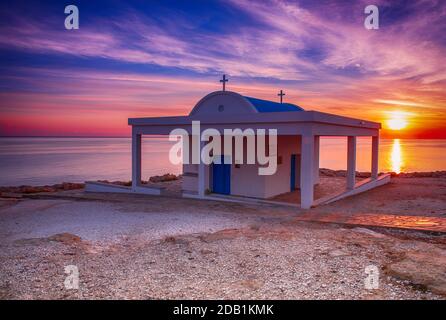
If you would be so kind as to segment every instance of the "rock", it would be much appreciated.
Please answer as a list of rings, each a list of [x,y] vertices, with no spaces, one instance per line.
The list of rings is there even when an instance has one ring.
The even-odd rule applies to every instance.
[[[27,194],[30,193],[35,193],[39,192],[39,191],[38,187],[26,186],[21,186],[20,188],[20,192],[23,193]]]
[[[383,234],[376,232],[372,230],[360,227],[355,227],[357,228],[353,228],[352,231],[364,234],[377,238],[386,238],[387,236]]]
[[[161,176],[153,176],[149,178],[149,181],[155,183],[160,182],[164,182],[178,180],[178,178],[177,176],[173,174],[168,173]]]
[[[345,170],[333,170],[325,168],[321,168],[320,171],[319,170],[321,176],[334,177],[346,177],[347,171]],[[371,173],[369,172],[356,172],[356,177],[363,178],[369,178],[371,175]]]
[[[39,192],[54,192],[58,191],[53,187],[49,186],[44,186],[46,187],[43,187],[39,190],[42,190]]]
[[[48,236],[48,240],[53,241],[61,242],[65,244],[73,244],[81,242],[83,240],[78,236],[73,234],[67,233],[59,233],[61,234],[56,234],[49,237]]]
[[[371,177],[371,173],[369,172],[357,172],[356,175],[356,177],[361,178],[369,178]]]
[[[346,177],[347,173],[347,171],[345,170],[337,170],[335,171],[336,175],[334,176],[341,177]]]
[[[320,171],[320,175],[323,176],[333,177],[336,176],[336,172],[334,170],[323,168],[321,168]]]
[[[181,237],[168,236],[164,238],[164,242],[166,243],[177,244],[183,245],[187,245],[191,242],[190,241],[186,239]]]
[[[0,192],[0,197],[3,198],[22,198],[22,195],[18,193],[8,192]]]
[[[390,175],[391,173],[391,177],[408,178],[427,178],[431,177],[436,178],[441,178],[446,177],[446,171],[437,171],[433,172],[406,172],[408,173],[400,172],[402,173],[389,172]]]
[[[199,237],[201,241],[206,242],[212,242],[222,240],[227,240],[234,239],[242,235],[243,231],[240,229],[224,229],[214,233],[206,234]]]
[[[40,186],[32,186],[24,185],[17,187],[1,187],[0,192],[11,193],[20,193],[27,194],[47,192],[56,192],[59,190],[71,190],[84,188],[84,183],[71,183],[65,182],[61,184],[48,185]]]
[[[245,279],[247,280],[243,280],[239,283],[242,287],[247,288],[252,290],[256,290],[262,287],[262,282],[257,279]]]
[[[427,289],[437,294],[446,295],[446,253],[443,251],[437,250],[435,251],[410,251],[405,253],[402,259],[386,266],[385,270],[387,274],[398,279],[408,281],[413,285]]]
[[[409,178],[423,178],[430,177],[439,178],[446,177],[446,171],[436,171],[432,172],[410,172],[406,173],[402,172],[401,173],[391,172],[386,172],[392,176],[390,177]],[[325,168],[320,168],[320,176],[333,177],[346,177],[346,170],[333,170]],[[361,178],[369,178],[372,174],[369,172],[356,172],[356,177]]]
[[[59,233],[61,234],[56,234],[48,237],[38,238],[27,238],[15,240],[14,243],[17,245],[40,245],[44,243],[47,243],[51,241],[60,242],[66,245],[78,244],[82,242],[82,240],[80,237],[73,234],[67,233]]]
[[[446,171],[436,171],[432,173],[432,177],[446,177]]]
[[[132,184],[132,182],[130,181],[114,181],[110,183],[112,184],[124,186],[131,186]]]
[[[83,183],[75,183],[63,182],[60,186],[59,190],[60,189],[65,190],[72,190],[81,189],[85,187],[85,184]]]
[[[349,256],[350,254],[344,251],[337,249],[336,250],[330,251],[328,254],[329,256],[334,257]]]

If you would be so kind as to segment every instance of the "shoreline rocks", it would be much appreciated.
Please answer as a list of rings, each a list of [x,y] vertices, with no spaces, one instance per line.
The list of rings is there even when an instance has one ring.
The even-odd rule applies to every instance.
[[[177,175],[169,173],[168,173],[161,176],[156,175],[149,178],[148,182],[143,180],[142,179],[141,184],[157,183],[164,182],[175,181],[181,179],[182,175]],[[132,181],[116,181],[102,180],[98,180],[98,182],[106,183],[111,184],[117,185],[126,186],[128,187],[132,185]]]
[[[86,185],[83,183],[78,183],[64,182],[59,184],[38,186],[25,185],[19,186],[0,186],[0,197],[8,198],[17,195],[18,198],[20,194],[45,193],[83,189]],[[392,172],[388,172],[392,177],[405,178],[446,178],[446,171],[432,171],[430,172],[404,172],[398,173]],[[142,184],[157,183],[175,181],[181,179],[182,175],[177,175],[168,173],[163,175],[158,175],[150,177],[148,181],[142,181]],[[324,177],[346,177],[347,171],[345,170],[335,170],[324,168],[320,168],[320,175]],[[108,183],[125,186],[131,186],[131,181],[118,181],[98,180],[98,182]],[[369,172],[356,172],[356,178],[369,178],[372,174]]]
[[[81,189],[85,187],[85,183],[77,183],[63,182],[63,183],[51,185],[37,186],[24,185],[15,187],[13,186],[0,187],[0,196],[4,193],[9,194],[28,194],[32,193],[51,192],[63,191]]]
[[[429,172],[403,172],[399,173],[393,172],[388,172],[392,177],[407,178],[426,178],[430,177],[435,178],[441,178],[446,177],[446,171],[431,171]],[[320,176],[331,177],[346,177],[347,171],[345,170],[335,170],[324,168],[320,168]],[[369,172],[360,172],[356,171],[356,177],[361,178],[369,178],[372,174]]]
[[[149,178],[149,181],[153,183],[164,182],[178,180],[179,178],[179,177],[173,174],[168,173],[161,176],[156,175]]]

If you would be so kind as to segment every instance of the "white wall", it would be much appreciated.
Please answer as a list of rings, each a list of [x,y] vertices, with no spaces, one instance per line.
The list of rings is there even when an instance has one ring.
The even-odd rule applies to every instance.
[[[290,192],[291,161],[291,154],[295,154],[300,155],[300,146],[301,140],[300,136],[278,136],[278,157],[282,157],[282,164],[278,164],[277,170],[276,174],[270,176],[266,176],[265,183],[265,188],[264,197],[267,198],[275,196],[283,193]],[[299,174],[300,168],[296,166],[296,182],[295,187],[298,188],[299,186]]]
[[[231,194],[241,196],[263,198],[265,197],[265,176],[258,175],[258,164],[246,164],[240,165],[240,168],[236,168],[234,163],[231,167]]]
[[[278,136],[277,145],[278,157],[282,157],[282,163],[277,165],[277,170],[274,175],[264,176],[258,174],[259,164],[241,164],[239,169],[234,163],[234,158],[231,167],[231,195],[261,198],[269,198],[290,191],[291,158],[291,154],[297,154],[296,179],[296,189],[299,188],[300,181],[299,176],[300,169],[298,160],[300,153],[301,136]],[[188,191],[197,192],[198,178],[185,175],[183,178],[183,190]],[[183,174],[198,172],[198,165],[183,164]],[[210,173],[209,178],[209,185],[212,190],[212,164],[209,168]],[[244,153],[246,156],[246,140],[244,146]]]
[[[240,164],[238,169],[235,163],[235,146],[233,141],[233,148],[232,153],[233,155],[231,169],[231,194],[233,195],[249,197],[264,198],[265,190],[265,176],[258,175],[258,164],[246,164],[247,146],[247,141],[244,139],[243,148],[244,164]],[[226,151],[223,153],[228,154]],[[223,146],[223,140],[222,143]]]

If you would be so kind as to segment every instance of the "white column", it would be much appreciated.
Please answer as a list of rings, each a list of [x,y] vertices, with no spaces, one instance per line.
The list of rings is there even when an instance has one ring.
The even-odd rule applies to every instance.
[[[201,198],[205,196],[206,189],[210,188],[209,187],[209,183],[208,166],[202,161],[201,156],[201,151],[205,145],[205,141],[200,141],[199,147],[200,153],[199,163],[198,168],[198,194]]]
[[[315,185],[319,183],[319,165],[320,143],[320,136],[314,136],[314,179],[314,183]]]
[[[313,135],[302,135],[301,152],[301,167],[300,178],[301,206],[304,209],[308,209],[312,206],[314,198],[314,182],[313,184],[314,176],[314,144],[315,140]]]
[[[378,135],[372,137],[372,156],[371,163],[371,178],[373,179],[377,179],[378,175],[378,170],[379,164],[378,160],[379,158],[379,132]]]
[[[135,189],[136,187],[141,185],[141,134],[138,134],[133,131],[132,134],[132,188]]]
[[[353,189],[355,184],[356,161],[356,136],[348,136],[348,145],[347,166],[347,188],[349,189]]]

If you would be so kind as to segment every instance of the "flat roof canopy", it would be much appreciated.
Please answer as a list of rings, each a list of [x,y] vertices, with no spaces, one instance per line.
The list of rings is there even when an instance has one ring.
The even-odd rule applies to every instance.
[[[133,126],[136,125],[182,125],[191,124],[192,121],[199,121],[203,124],[231,124],[268,123],[272,124],[277,123],[288,123],[293,122],[297,123],[306,122],[321,123],[335,125],[361,128],[380,129],[381,125],[380,123],[363,120],[314,111],[303,111],[299,112],[262,113],[254,114],[241,114],[236,116],[232,115],[220,115],[219,117],[211,116],[188,116],[158,117],[128,118],[128,124]]]
[[[214,115],[207,115],[164,117],[132,118],[128,119],[128,124],[131,125],[136,132],[142,134],[169,134],[171,130],[178,128],[182,128],[190,132],[192,121],[200,121],[201,129],[214,128],[218,130],[237,128],[244,129],[248,128],[257,129],[278,129],[278,134],[291,135],[296,134],[300,135],[305,134],[343,136],[353,135],[360,136],[377,136],[381,127],[380,123],[314,111],[302,111],[296,112],[259,113],[253,114],[221,115],[217,117]]]

